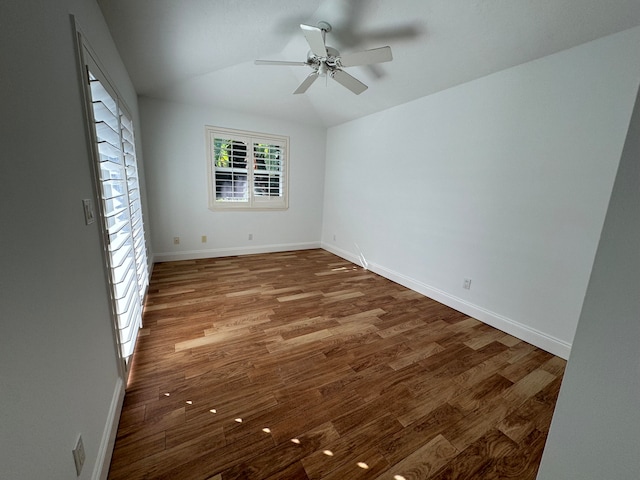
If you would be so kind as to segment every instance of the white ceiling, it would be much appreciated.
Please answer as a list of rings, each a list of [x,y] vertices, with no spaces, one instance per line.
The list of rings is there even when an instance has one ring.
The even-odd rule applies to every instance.
[[[137,91],[141,95],[250,113],[328,127],[403,103],[610,34],[640,25],[640,0],[181,0],[98,0],[119,50]],[[353,67],[346,70],[370,86],[358,97],[332,80],[319,79],[304,95],[291,95],[310,70],[306,67],[254,66],[253,59],[305,60],[308,47],[299,28],[300,23],[315,25],[321,20],[329,22],[334,28],[327,36],[327,43],[343,53],[387,45],[391,46],[395,60],[375,67]]]

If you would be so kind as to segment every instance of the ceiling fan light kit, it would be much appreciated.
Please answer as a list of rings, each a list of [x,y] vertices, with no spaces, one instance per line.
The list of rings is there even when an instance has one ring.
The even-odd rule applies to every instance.
[[[347,67],[368,65],[392,61],[391,47],[387,46],[343,55],[336,49],[326,45],[326,33],[330,32],[332,27],[329,23],[322,21],[316,26],[301,24],[300,27],[310,48],[306,61],[301,62],[266,60],[256,60],[255,65],[304,66],[308,66],[313,70],[293,93],[298,94],[305,93],[318,77],[329,77],[357,95],[365,91],[369,87],[342,69]]]

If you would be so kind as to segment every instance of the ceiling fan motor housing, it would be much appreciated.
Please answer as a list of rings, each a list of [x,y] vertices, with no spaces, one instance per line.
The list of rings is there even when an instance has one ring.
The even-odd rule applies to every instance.
[[[323,62],[329,69],[334,69],[339,67],[339,59],[340,55],[339,51],[334,48],[326,46],[327,53],[327,57],[320,57],[316,55],[311,51],[308,52],[307,57],[307,63],[315,70],[317,70]]]

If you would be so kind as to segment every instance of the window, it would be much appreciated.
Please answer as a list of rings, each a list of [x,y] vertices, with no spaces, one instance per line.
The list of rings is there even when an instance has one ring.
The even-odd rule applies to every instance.
[[[225,129],[207,126],[206,131],[208,172],[209,176],[209,208],[217,210],[248,209],[252,210],[267,209],[286,209],[288,205],[288,161],[289,139],[285,137],[253,132]]]
[[[127,371],[142,320],[143,301],[148,283],[148,265],[143,222],[133,126],[131,118],[119,97],[102,72],[86,45],[83,50],[87,98],[87,111],[91,127],[97,191],[99,197],[106,265],[108,269],[112,308],[121,356]]]

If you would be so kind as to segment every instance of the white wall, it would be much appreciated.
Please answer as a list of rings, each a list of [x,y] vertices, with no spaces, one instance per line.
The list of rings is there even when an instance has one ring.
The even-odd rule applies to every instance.
[[[0,366],[0,479],[76,479],[72,450],[79,434],[83,435],[86,457],[81,479],[98,478],[106,451],[105,436],[109,433],[121,389],[97,223],[85,227],[81,199],[93,197],[92,179],[70,13],[74,15],[136,115],[136,97],[95,0],[22,1],[4,0],[0,3],[0,152],[2,169],[0,175]]]
[[[322,216],[326,133],[324,129],[205,107],[156,100],[142,97],[140,101],[143,145],[146,169],[150,216],[153,227],[152,244],[156,261],[174,259],[198,258],[282,250],[319,247]],[[290,136],[289,209],[285,211],[261,212],[245,212],[211,211],[208,207],[208,194],[205,131],[205,125],[209,125]],[[180,245],[174,245],[173,237],[180,237]],[[203,235],[207,235],[207,243],[200,242]],[[249,233],[253,234],[253,240],[248,240]]]
[[[568,357],[632,108],[640,71],[640,27],[528,63],[328,130],[322,246],[350,259],[362,253],[371,269],[561,356]],[[471,290],[462,289],[464,277],[472,278]]]
[[[639,94],[612,194],[577,330],[538,475],[538,480],[598,480],[602,479],[637,480],[640,470],[640,310],[638,277],[640,273],[640,98]]]

